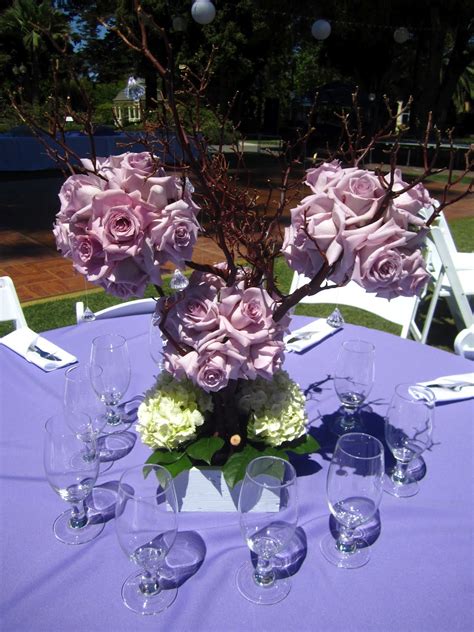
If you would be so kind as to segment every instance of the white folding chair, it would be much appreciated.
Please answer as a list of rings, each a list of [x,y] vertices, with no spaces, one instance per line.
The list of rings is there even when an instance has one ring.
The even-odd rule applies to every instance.
[[[469,301],[474,295],[474,253],[466,253],[458,252],[445,218],[442,214],[432,226],[427,244],[428,255],[427,260],[427,267],[432,279],[433,288],[428,310],[422,332],[421,342],[426,342],[439,299],[445,298],[459,330],[470,327],[473,322],[473,313]]]
[[[0,321],[14,321],[16,330],[17,329],[28,326],[21,306],[18,298],[14,284],[11,278],[7,276],[0,277]]]
[[[100,319],[109,318],[132,315],[151,313],[155,312],[156,302],[154,298],[147,298],[145,299],[139,299],[125,302],[114,305],[99,311],[95,313],[95,319]],[[83,322],[84,308],[84,302],[76,302],[76,315],[77,323]]]
[[[388,300],[367,292],[354,281],[350,281],[347,285],[324,290],[314,295],[307,296],[302,299],[301,303],[314,304],[340,304],[355,307],[370,312],[402,327],[400,337],[407,338],[410,332],[416,341],[421,339],[421,333],[415,322],[416,313],[419,302],[419,297],[398,297]],[[303,275],[295,273],[291,284],[290,293],[310,280]]]
[[[474,361],[474,325],[471,325],[471,327],[461,330],[456,337],[454,343],[454,347],[455,353],[462,356],[466,358]]]

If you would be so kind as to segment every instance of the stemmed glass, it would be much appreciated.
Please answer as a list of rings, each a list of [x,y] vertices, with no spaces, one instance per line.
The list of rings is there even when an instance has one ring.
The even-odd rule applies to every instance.
[[[336,541],[330,532],[321,540],[320,547],[325,558],[334,565],[343,568],[357,568],[366,564],[370,556],[367,542],[356,536],[356,529],[374,517],[380,503],[383,491],[384,463],[384,450],[380,441],[373,436],[363,433],[347,433],[338,439],[328,472],[327,483],[327,495],[329,508],[338,523],[339,531]]]
[[[397,385],[388,410],[385,422],[385,440],[396,461],[395,467],[385,479],[384,486],[385,491],[397,497],[409,497],[418,493],[419,489],[418,483],[410,476],[409,468],[415,459],[420,458],[423,451],[431,445],[435,399],[433,392],[428,388],[407,383]]]
[[[127,390],[130,382],[131,372],[130,362],[127,343],[124,337],[116,334],[104,334],[93,339],[90,360],[90,377],[93,388],[100,399],[106,406],[106,421],[105,432],[119,432],[128,428],[130,423],[116,408]]]
[[[271,560],[281,551],[294,535],[297,523],[297,483],[296,472],[290,463],[279,458],[270,456],[263,456],[255,459],[248,464],[240,492],[238,507],[240,515],[240,525],[242,534],[248,546],[257,556],[256,568],[249,560],[239,568],[236,578],[239,591],[246,599],[257,604],[274,604],[285,598],[290,591],[291,583],[288,576],[277,579]]]
[[[56,538],[68,544],[82,544],[91,540],[99,535],[104,527],[103,523],[89,523],[84,501],[92,490],[97,479],[99,467],[99,460],[93,439],[89,438],[87,446],[66,424],[63,415],[56,414],[47,420],[45,427],[45,436],[43,457],[46,476],[50,484],[62,499],[72,504],[72,509],[63,513],[55,520],[53,528]],[[85,413],[74,413],[84,417]]]
[[[132,574],[124,583],[122,589],[122,597],[126,606],[132,610],[141,614],[156,614],[167,608],[175,599],[177,592],[175,588],[163,590],[160,586],[159,570],[176,538],[177,530],[177,502],[173,479],[166,469],[158,465],[141,465],[126,470],[119,481],[115,520],[117,536],[121,547],[129,559],[142,568],[140,572]]]
[[[342,343],[337,358],[334,379],[335,390],[342,404],[341,414],[337,419],[333,427],[336,434],[363,429],[357,411],[370,393],[374,381],[375,367],[375,348],[371,343],[360,340],[349,340]]]
[[[93,439],[99,452],[100,468],[100,473],[107,471],[113,464],[113,453],[105,447],[104,442],[99,439],[107,421],[104,404],[98,399],[91,384],[88,366],[79,364],[66,369],[65,375],[63,404],[66,422],[71,429],[76,432],[83,441],[87,442],[89,436]],[[90,417],[89,422],[85,428],[81,417],[73,413],[84,412]]]

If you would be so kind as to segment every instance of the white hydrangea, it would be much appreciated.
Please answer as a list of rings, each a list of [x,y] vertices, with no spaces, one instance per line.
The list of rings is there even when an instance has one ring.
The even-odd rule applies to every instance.
[[[287,372],[280,370],[275,373],[272,380],[267,380],[260,378],[244,383],[240,392],[239,406],[242,411],[250,414],[247,431],[249,439],[263,442],[274,447],[278,446],[285,442],[293,441],[306,433],[307,418],[305,408],[306,400],[299,386],[289,378]]]
[[[146,393],[144,400],[138,409],[138,422],[135,428],[139,434],[143,443],[154,449],[163,448],[171,450],[176,449],[184,442],[196,438],[197,429],[204,423],[204,413],[212,410],[213,404],[210,395],[198,388],[189,379],[176,380],[168,372],[162,372],[159,377],[155,386]]]

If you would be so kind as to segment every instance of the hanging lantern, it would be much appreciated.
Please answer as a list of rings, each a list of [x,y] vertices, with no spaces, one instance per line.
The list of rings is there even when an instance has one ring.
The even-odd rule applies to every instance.
[[[399,44],[403,44],[410,38],[410,34],[408,30],[404,27],[400,27],[395,30],[393,35],[395,42]]]
[[[186,23],[185,19],[181,16],[174,16],[172,19],[172,27],[175,32],[184,32],[186,29]]]
[[[311,33],[314,38],[318,40],[324,40],[328,38],[331,32],[331,26],[328,20],[320,19],[315,21],[312,25],[311,29]]]
[[[195,0],[192,6],[191,13],[193,20],[198,23],[202,25],[206,25],[212,22],[215,18],[216,10],[214,6],[210,0]]]

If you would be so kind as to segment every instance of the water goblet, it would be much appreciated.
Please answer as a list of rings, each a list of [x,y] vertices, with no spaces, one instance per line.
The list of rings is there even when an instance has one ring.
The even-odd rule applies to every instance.
[[[410,474],[409,469],[416,459],[420,459],[423,451],[431,445],[435,399],[433,392],[424,386],[403,383],[396,386],[395,391],[388,409],[385,421],[385,440],[396,461],[396,465],[390,473],[385,477],[384,486],[385,491],[397,497],[410,497],[418,493],[419,489],[418,483]]]
[[[91,523],[88,519],[85,500],[92,490],[97,479],[99,467],[99,460],[93,439],[89,439],[87,448],[77,434],[66,425],[64,415],[57,414],[49,418],[45,425],[44,446],[43,456],[45,473],[48,481],[56,493],[64,500],[72,504],[72,509],[63,513],[55,520],[53,528],[55,536],[60,540],[68,544],[82,544],[91,540],[99,535],[104,527],[103,523]],[[81,415],[85,413],[74,413]]]
[[[278,579],[271,561],[290,541],[295,532],[297,521],[297,483],[296,472],[290,463],[277,457],[263,456],[255,459],[248,464],[240,492],[238,505],[241,531],[247,545],[257,556],[256,568],[249,560],[240,567],[236,575],[237,586],[241,594],[248,600],[254,603],[267,605],[277,603],[286,597],[291,587],[290,579],[280,571]]]
[[[125,338],[116,334],[104,334],[93,339],[90,360],[90,377],[92,386],[97,395],[106,407],[106,424],[104,429],[105,433],[114,432],[120,432],[127,429],[131,422],[116,409],[128,388],[131,376],[131,369],[127,343]]]
[[[329,509],[338,523],[339,530],[337,540],[329,533],[320,541],[320,548],[325,558],[333,564],[341,568],[357,568],[366,564],[370,557],[368,544],[356,534],[356,529],[367,522],[375,516],[383,494],[384,460],[384,449],[380,441],[373,436],[363,433],[348,433],[339,437],[329,468],[327,479],[327,494]]]
[[[139,465],[125,471],[119,482],[115,516],[116,531],[121,548],[131,561],[141,567],[140,572],[132,574],[124,583],[122,589],[122,599],[127,607],[137,613],[149,615],[156,614],[169,607],[176,597],[177,588],[160,588],[159,570],[176,538],[177,530],[177,500],[173,480],[169,472],[160,465]]]
[[[342,409],[338,410],[339,415],[333,425],[334,432],[339,435],[344,433],[364,429],[357,411],[370,393],[374,380],[375,368],[374,364],[375,356],[375,348],[371,343],[360,340],[347,340],[342,343],[337,358],[334,379],[335,390],[342,404]]]

